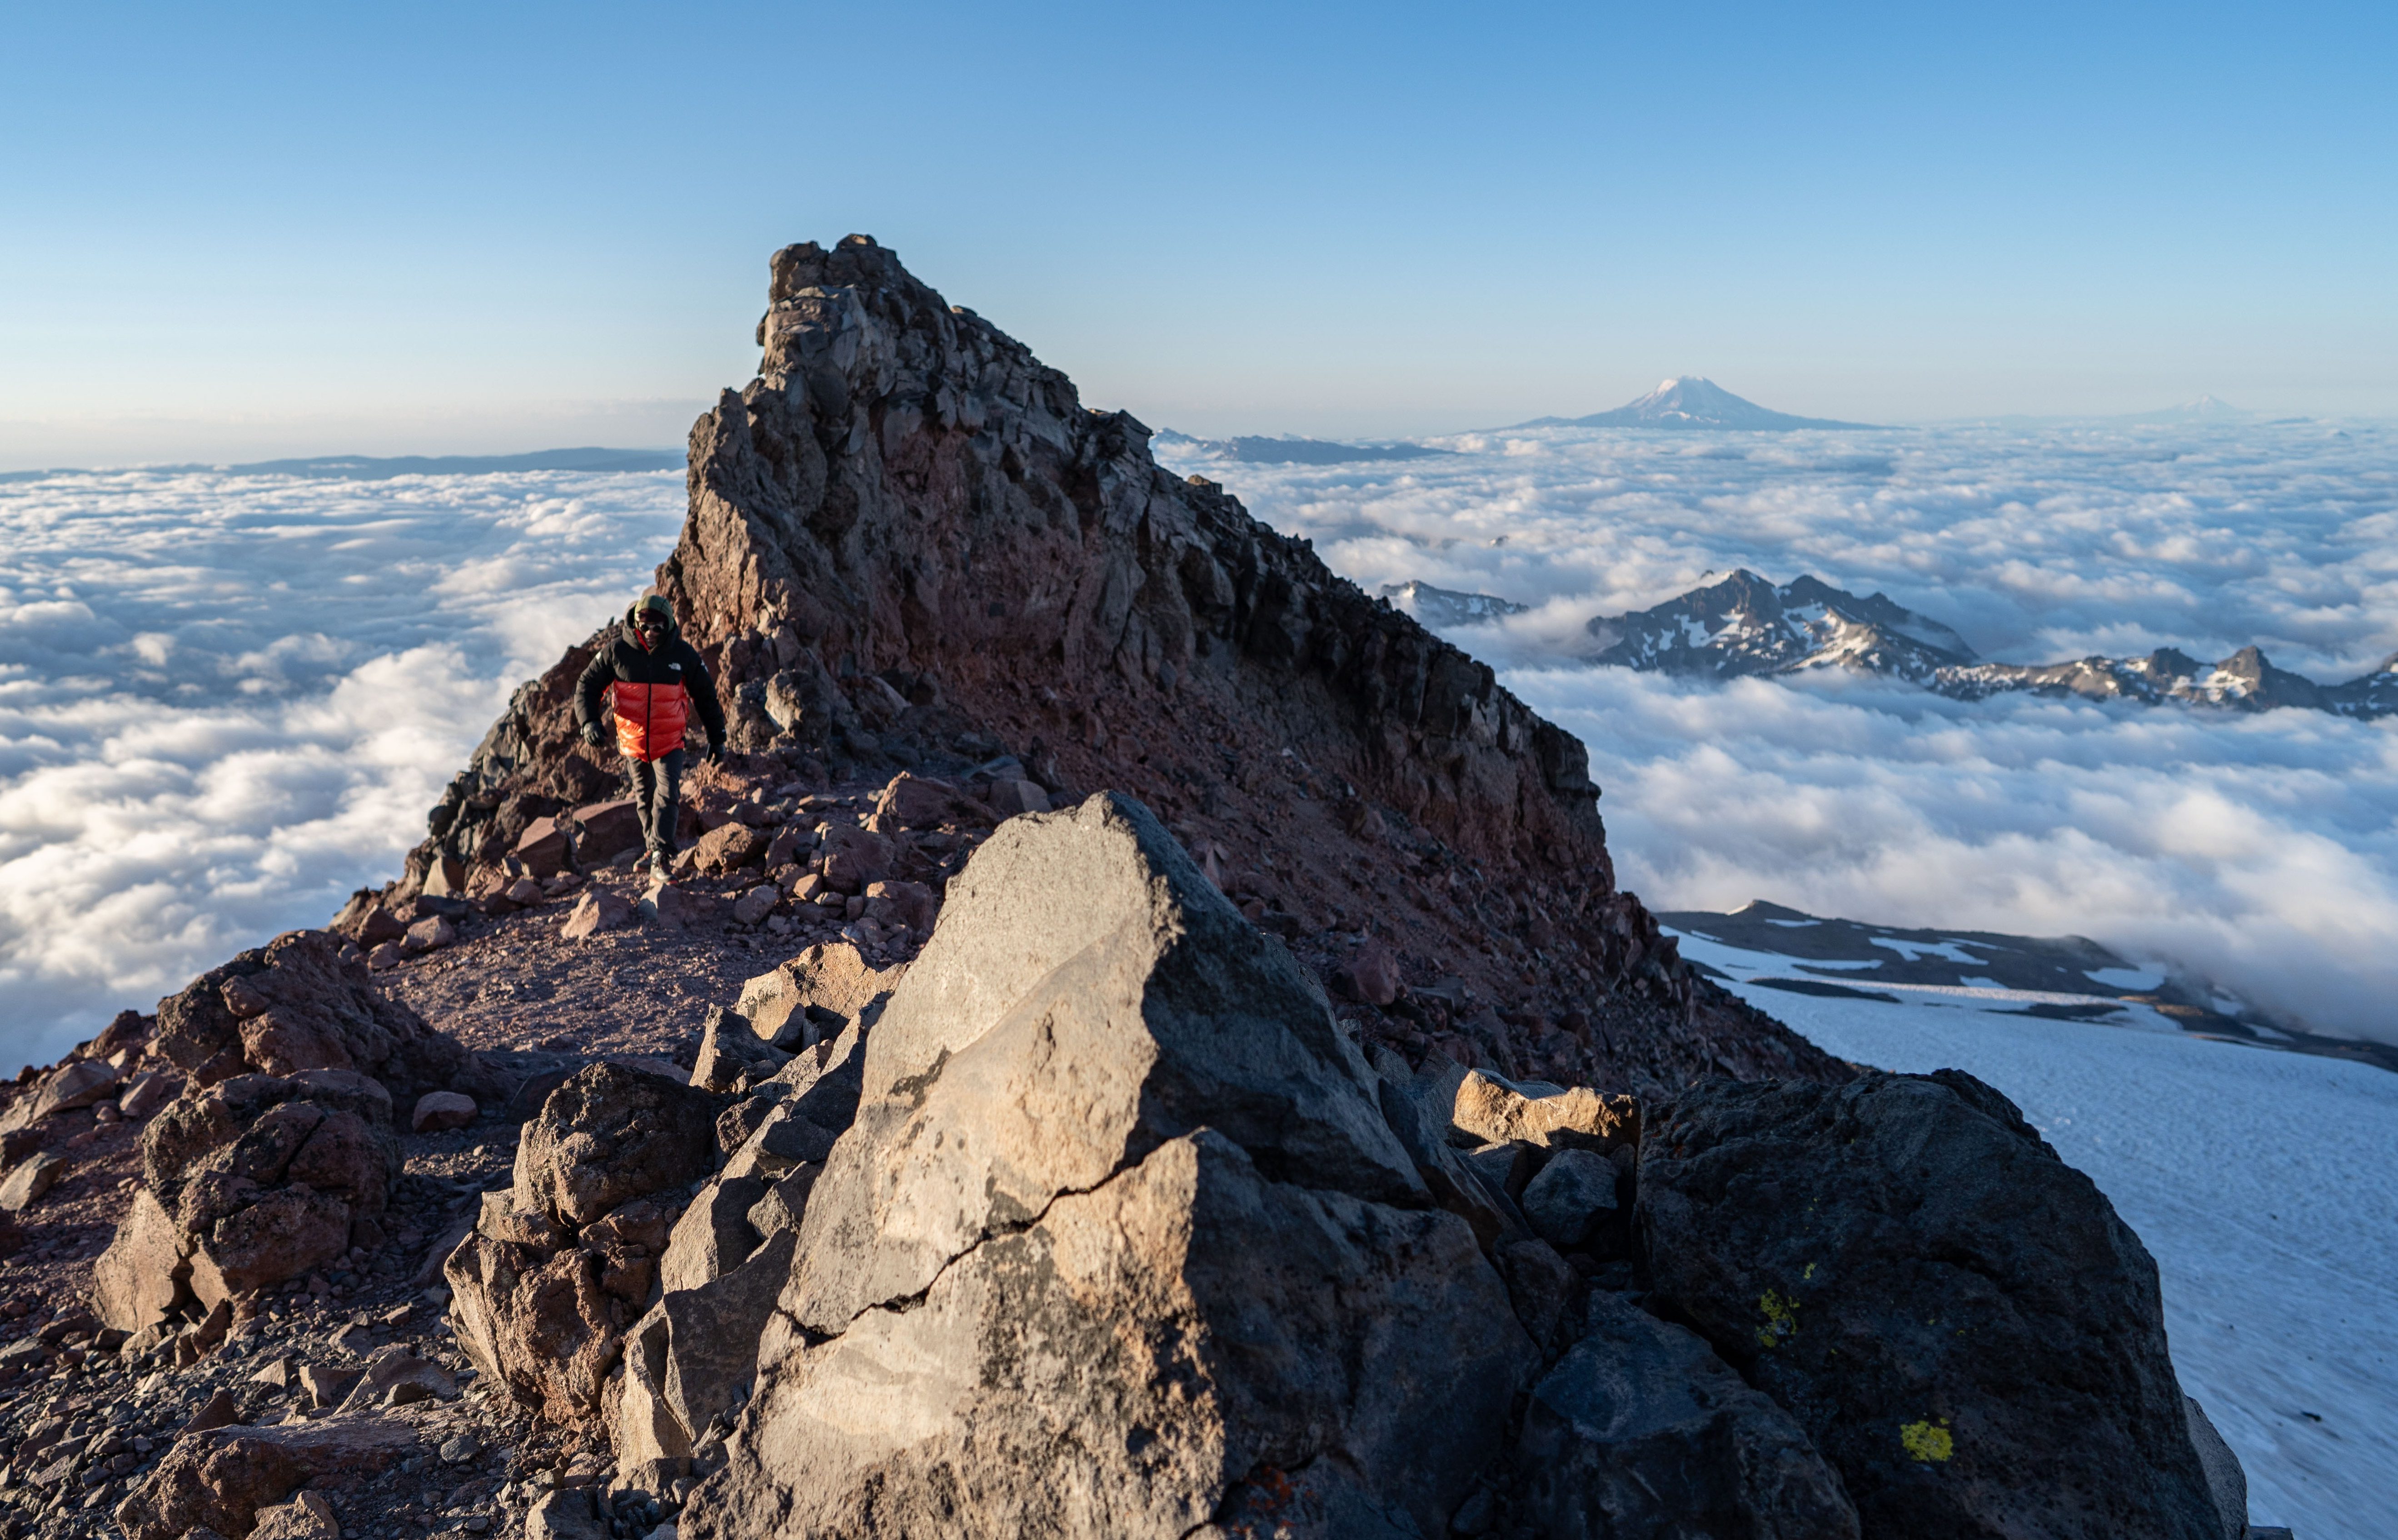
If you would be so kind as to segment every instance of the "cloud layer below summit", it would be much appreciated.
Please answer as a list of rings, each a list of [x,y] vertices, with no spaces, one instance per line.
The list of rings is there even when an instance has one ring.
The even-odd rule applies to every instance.
[[[2251,716],[2009,699],[1965,707],[1900,686],[1839,678],[1710,687],[1574,664],[1589,615],[1646,606],[1734,565],[1873,590],[1957,627],[1985,656],[2029,660],[2174,644],[2210,658],[2258,640],[2279,664],[2331,680],[2398,649],[2398,486],[2386,431],[2302,425],[2209,434],[2181,429],[1944,430],[1716,438],[1556,432],[1439,440],[1460,456],[1354,466],[1195,466],[1368,586],[1413,577],[1530,602],[1527,614],[1454,634],[1589,745],[1625,882],[1660,907],[1732,907],[1753,897],[1880,923],[2083,934],[2197,973],[2319,1029],[2389,1036],[2398,984],[2398,728],[2293,710]],[[126,1006],[146,1007],[198,970],[289,925],[321,923],[351,886],[384,879],[508,693],[639,588],[673,541],[682,506],[679,476],[524,474],[344,484],[209,473],[123,472],[0,480],[0,1052],[40,1062]]]
[[[349,483],[195,473],[123,472],[0,480],[0,1054],[45,1063],[122,1007],[148,1008],[195,973],[288,927],[323,924],[351,888],[389,879],[436,799],[515,688],[638,590],[672,544],[681,515],[681,476],[540,473]]]
[[[1579,665],[1590,616],[1646,607],[1740,565],[1782,581],[1806,572],[1862,594],[1875,590],[1960,630],[1986,658],[2032,662],[2174,645],[2208,659],[2257,641],[2277,664],[2329,681],[2359,674],[2398,647],[2398,434],[2368,426],[2300,424],[2231,428],[2095,426],[1691,437],[1556,430],[1430,440],[1468,453],[1392,466],[1201,467],[1277,527],[1312,537],[1330,565],[1369,587],[1413,578],[1529,603],[1529,612],[1449,634],[1507,672],[1513,688],[1588,742],[1623,881],[1661,908],[1731,908],[1754,898],[1879,923],[2087,935],[2142,957],[2189,968],[2261,1006],[2324,1031],[2397,1037],[2398,966],[2385,941],[2398,927],[2398,728],[2289,710],[2256,715],[2011,698],[1964,706],[1902,685],[1840,676],[1714,686]]]

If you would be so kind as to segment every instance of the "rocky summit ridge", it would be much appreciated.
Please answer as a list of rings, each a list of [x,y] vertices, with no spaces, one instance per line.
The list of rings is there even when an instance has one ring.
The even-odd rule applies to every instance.
[[[0,1533],[229,1540],[523,1533],[532,1540],[746,1540],[771,1535],[1887,1537],[1975,1533],[2240,1540],[2246,1512],[2239,1466],[2174,1379],[2151,1261],[2100,1193],[1970,1076],[1887,1076],[1837,1062],[1694,975],[1612,873],[1580,747],[1408,617],[1357,592],[1206,482],[1160,473],[1132,419],[1082,410],[1066,380],[856,236],[776,253],[760,376],[694,427],[685,534],[658,577],[729,697],[734,752],[694,775],[675,885],[644,896],[611,768],[575,742],[564,696],[591,642],[520,691],[443,800],[401,880],[202,977],[7,1090],[0,1241]]]

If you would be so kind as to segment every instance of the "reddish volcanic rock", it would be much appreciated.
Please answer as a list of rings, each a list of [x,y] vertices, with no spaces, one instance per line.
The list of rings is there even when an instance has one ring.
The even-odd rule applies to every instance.
[[[940,785],[989,760],[981,808],[942,829],[1103,786],[1135,794],[1192,847],[1213,846],[1243,908],[1327,975],[1369,936],[1388,946],[1408,985],[1361,1024],[1414,1060],[1433,1049],[1513,1073],[1620,1084],[1676,1084],[1707,1074],[1844,1078],[1846,1068],[1690,972],[1638,900],[1616,889],[1583,746],[1502,689],[1489,669],[1327,569],[1308,545],[1263,527],[1212,482],[1170,477],[1149,455],[1149,429],[1125,413],[1085,410],[1070,381],[973,313],[951,307],[867,236],[829,249],[803,243],[775,254],[760,377],[700,420],[691,436],[690,519],[658,581],[715,672],[748,776],[825,781],[912,768],[871,819],[887,832],[965,808],[941,803]],[[401,895],[450,858],[492,864],[542,820],[617,792],[614,756],[580,743],[568,697],[597,636],[519,692],[433,816]],[[838,823],[815,871],[839,896],[891,877],[929,883],[955,870],[929,848],[875,850]],[[734,816],[704,767],[687,793],[711,829]]]
[[[295,931],[206,973],[159,1006],[157,1050],[204,1086],[249,1070],[281,1076],[310,1070],[355,1071],[379,1080],[394,1098],[409,1099],[459,1081],[480,1082],[483,1074],[454,1040],[429,1028],[413,1010],[391,999],[372,982],[362,959],[342,948],[340,937],[324,931]]]

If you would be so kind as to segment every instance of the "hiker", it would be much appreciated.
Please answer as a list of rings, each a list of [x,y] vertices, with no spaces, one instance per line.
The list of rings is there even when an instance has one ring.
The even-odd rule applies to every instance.
[[[576,691],[576,716],[586,742],[603,750],[609,744],[608,716],[613,716],[614,741],[625,756],[646,850],[640,867],[663,883],[675,852],[680,783],[687,758],[684,744],[687,718],[694,709],[707,736],[709,759],[721,759],[726,733],[726,718],[703,659],[680,635],[669,601],[653,593],[630,606],[618,631],[602,644],[583,673]]]

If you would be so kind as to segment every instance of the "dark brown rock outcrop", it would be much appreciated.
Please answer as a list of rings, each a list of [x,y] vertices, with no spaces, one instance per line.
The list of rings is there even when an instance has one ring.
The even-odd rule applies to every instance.
[[[110,1326],[130,1332],[159,1323],[177,1304],[195,1300],[204,1308],[301,1276],[343,1257],[354,1245],[381,1245],[378,1223],[401,1166],[393,1106],[459,1086],[496,1097],[505,1083],[481,1060],[378,987],[355,947],[329,931],[295,931],[207,972],[161,1004],[146,1050],[186,1072],[182,1094],[160,1108],[141,1137],[144,1191],[137,1196],[94,1270],[94,1304]],[[166,1076],[144,1072],[142,1111],[166,1090]],[[137,1017],[120,1035],[149,1031]],[[69,1068],[116,1072],[89,1060]]]
[[[1923,1077],[1875,1074],[1845,1086],[1708,1082],[1651,1111],[1639,1154],[1638,1236],[1657,1301],[1692,1324],[1753,1385],[1788,1411],[1841,1476],[1869,1540],[1939,1534],[2039,1534],[2074,1540],[2215,1540],[2223,1531],[2168,1354],[2154,1262],[2087,1177],[2067,1166],[1999,1092],[1958,1071]]]
[[[186,1094],[162,1111],[142,1135],[145,1186],[95,1268],[96,1303],[108,1325],[130,1332],[156,1323],[178,1300],[195,1298],[205,1308],[299,1276],[342,1256],[384,1209],[401,1164],[388,1095],[378,1082],[350,1071],[312,1070],[287,1076],[243,1074]]]
[[[378,989],[360,956],[344,952],[344,938],[326,931],[295,931],[204,973],[159,1006],[156,1049],[203,1086],[249,1071],[279,1076],[313,1070],[354,1072],[373,1077],[403,1106],[428,1091],[455,1089],[488,1095],[493,1087],[489,1074],[453,1039],[428,1027],[415,1012]]]
[[[586,1421],[600,1413],[603,1385],[620,1359],[626,1330],[654,1302],[661,1286],[660,1266],[682,1190],[708,1176],[714,1163],[718,1099],[658,1074],[602,1061],[580,1071],[551,1093],[520,1139],[511,1188],[484,1194],[478,1222],[444,1263],[458,1343],[481,1372],[556,1422]]]
[[[1262,526],[1212,483],[1168,476],[1149,454],[1149,429],[1124,413],[1085,410],[1067,378],[972,312],[950,306],[867,236],[801,245],[775,254],[760,378],[721,399],[691,437],[689,520],[658,581],[719,677],[738,750],[804,771],[1007,754],[1000,777],[1016,801],[1105,786],[1127,790],[1165,817],[1241,905],[1328,976],[1362,944],[1387,946],[1421,990],[1372,1005],[1368,1027],[1415,1059],[1433,1047],[1510,1073],[1614,1085],[1677,1084],[1709,1072],[1840,1078],[1839,1064],[1687,971],[1637,899],[1617,890],[1582,745],[1501,689],[1489,669],[1327,570],[1309,547]],[[521,689],[439,805],[401,894],[456,863],[493,869],[532,824],[616,792],[614,763],[577,741],[567,699],[589,643]]]

